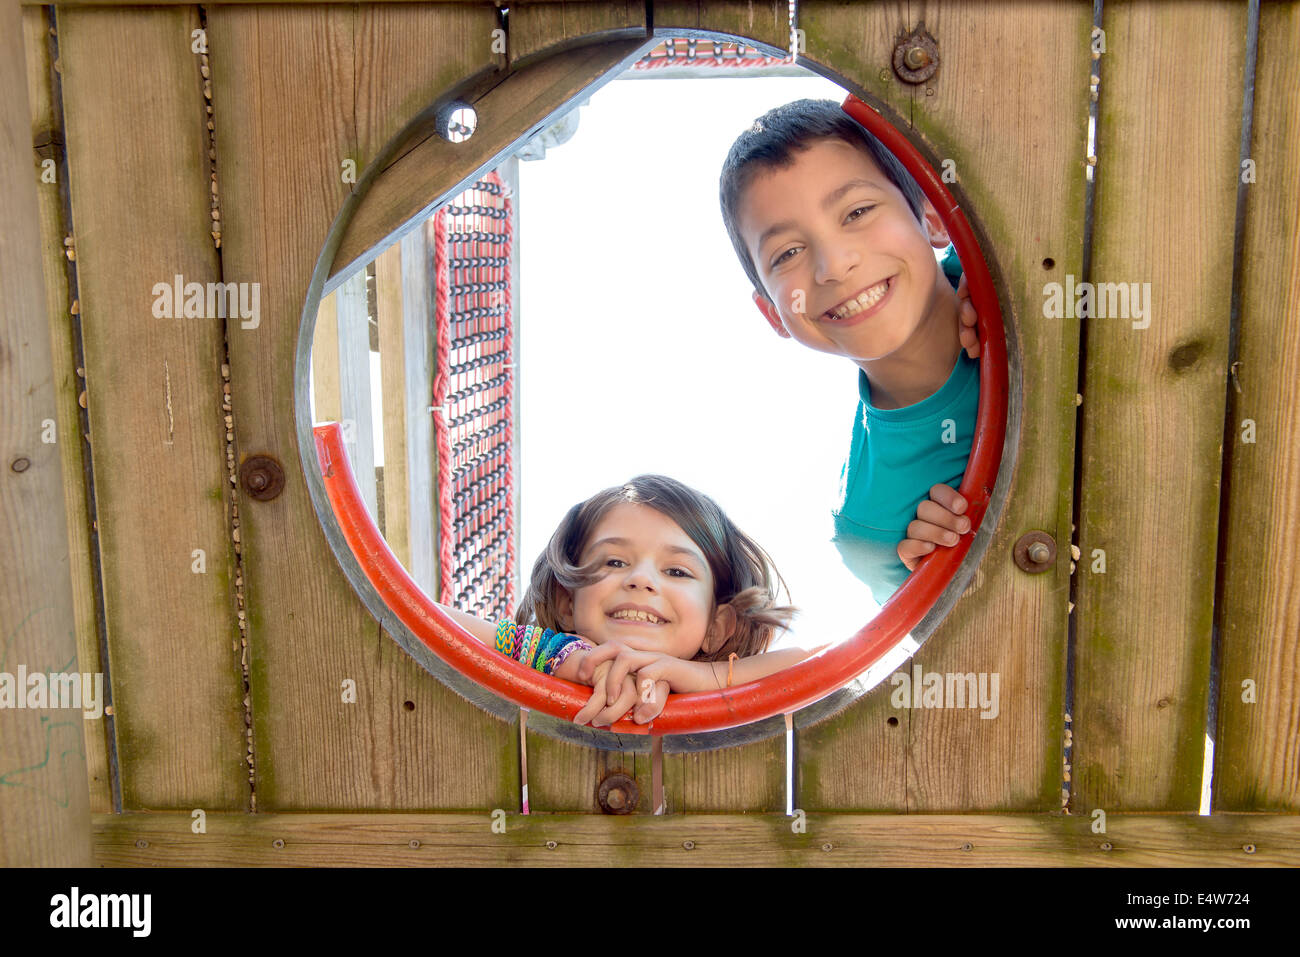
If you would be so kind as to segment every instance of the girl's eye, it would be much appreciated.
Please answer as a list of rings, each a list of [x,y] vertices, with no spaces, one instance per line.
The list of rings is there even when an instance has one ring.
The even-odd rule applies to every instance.
[[[693,577],[690,572],[682,568],[670,568],[665,571],[669,576],[674,577],[691,578]]]
[[[849,215],[849,222],[853,221],[875,208],[875,204],[870,204],[853,210]]]
[[[609,558],[605,564],[610,567],[622,567],[626,564],[623,560],[615,558]]]

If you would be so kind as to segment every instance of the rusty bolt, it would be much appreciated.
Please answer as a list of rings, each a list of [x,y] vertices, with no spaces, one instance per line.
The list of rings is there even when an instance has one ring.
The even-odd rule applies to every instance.
[[[268,501],[277,497],[284,488],[285,480],[284,472],[278,461],[268,455],[261,454],[250,457],[241,464],[240,471],[240,480],[245,491],[253,498],[260,501]]]
[[[1054,540],[1048,533],[1036,530],[1026,534],[1019,539],[1014,547],[1013,554],[1014,561],[1020,569],[1028,573],[1035,574],[1048,570],[1055,562],[1056,554],[1056,546]]]
[[[614,771],[604,777],[598,786],[597,799],[603,813],[610,814],[628,814],[634,811],[639,801],[639,789],[634,779],[622,771]]]
[[[902,81],[913,84],[921,84],[930,79],[937,71],[939,64],[939,55],[936,41],[925,29],[923,21],[910,33],[900,34],[893,53],[892,64],[895,72]]]

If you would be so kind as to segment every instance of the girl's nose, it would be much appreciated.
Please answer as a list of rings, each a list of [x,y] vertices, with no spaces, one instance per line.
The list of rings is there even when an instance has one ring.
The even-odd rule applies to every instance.
[[[653,573],[641,564],[630,567],[623,586],[630,589],[640,588],[651,591],[655,590],[655,579]]]

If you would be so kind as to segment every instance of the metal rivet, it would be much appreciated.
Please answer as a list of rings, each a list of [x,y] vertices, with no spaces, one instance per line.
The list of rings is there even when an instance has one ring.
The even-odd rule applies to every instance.
[[[1251,844],[1247,844],[1243,846],[1243,851],[1248,854],[1254,854],[1256,851],[1256,847],[1253,843]]]
[[[418,849],[421,845],[419,840],[413,839],[408,842],[408,846],[412,849]]]
[[[685,850],[693,850],[695,847],[695,842],[689,840],[685,840],[682,845]]]
[[[556,849],[558,845],[556,841],[550,840],[545,842],[546,848],[552,850]]]
[[[1113,849],[1113,845],[1109,842],[1103,842],[1100,846],[1101,850],[1105,851],[1109,851]]]
[[[1013,550],[1013,559],[1019,568],[1027,573],[1036,574],[1048,570],[1056,561],[1056,544],[1052,536],[1043,531],[1035,530],[1025,534],[1016,543]]]
[[[283,469],[276,459],[266,454],[258,454],[250,457],[243,462],[240,468],[240,478],[242,486],[251,497],[260,501],[268,501],[277,497],[284,488],[285,476]]]
[[[11,466],[11,470],[17,473],[25,472],[30,466],[30,460],[24,457],[19,457],[12,462]]]
[[[135,847],[138,849],[145,849],[149,846],[149,842],[146,840],[140,839],[135,841]]]
[[[275,839],[272,843],[273,847],[277,849],[282,849],[285,845],[284,839]]]
[[[635,780],[623,771],[615,771],[608,774],[600,781],[597,791],[597,801],[603,812],[609,814],[628,814],[633,812],[639,802],[639,789]]]
[[[936,40],[925,30],[924,23],[920,22],[912,32],[900,34],[893,53],[892,62],[894,72],[905,82],[913,84],[922,84],[934,75],[939,65],[939,56]]]

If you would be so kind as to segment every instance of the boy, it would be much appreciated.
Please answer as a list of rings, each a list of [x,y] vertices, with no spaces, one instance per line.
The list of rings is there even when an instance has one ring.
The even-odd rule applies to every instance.
[[[775,332],[816,350],[848,358],[858,367],[859,401],[834,518],[836,542],[848,568],[868,585],[881,605],[935,545],[950,546],[969,530],[965,500],[957,493],[972,443],[979,391],[975,315],[951,249],[941,271],[933,251],[950,245],[941,218],[896,158],[832,100],[799,100],[769,111],[733,143],[719,179],[723,219],[754,291],[754,301]]]

